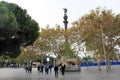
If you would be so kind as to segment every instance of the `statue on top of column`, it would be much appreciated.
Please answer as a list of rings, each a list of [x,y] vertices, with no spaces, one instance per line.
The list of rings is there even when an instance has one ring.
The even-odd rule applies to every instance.
[[[64,10],[65,15],[67,13],[67,9],[66,8],[63,8]]]

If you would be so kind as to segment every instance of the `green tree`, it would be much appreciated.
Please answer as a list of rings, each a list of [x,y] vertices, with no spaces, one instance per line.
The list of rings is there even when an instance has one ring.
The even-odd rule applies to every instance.
[[[90,13],[83,16],[82,17],[82,18],[77,21],[78,25],[78,26],[81,30],[80,33],[81,33],[80,35],[83,39],[85,43],[85,45],[87,49],[88,50],[92,50],[96,52],[99,56],[104,54],[104,57],[102,58],[106,58],[107,62],[107,64],[110,64],[110,55],[115,55],[114,48],[117,45],[119,45],[118,40],[120,39],[119,34],[120,34],[119,29],[120,19],[119,14],[117,15],[113,14],[111,10],[108,10],[100,8],[96,8],[96,10],[91,10]],[[103,45],[105,47],[105,51],[103,47]],[[114,58],[116,57],[114,56],[113,56]]]
[[[20,51],[20,46],[25,46],[25,47],[31,44],[33,44],[33,43],[37,38],[39,34],[39,29],[38,24],[35,20],[31,19],[31,18],[27,13],[27,11],[22,9],[22,8],[15,4],[11,3],[8,3],[3,1],[1,2],[0,3],[0,55],[9,55],[11,57],[16,57],[20,54],[21,50]]]
[[[75,53],[77,54],[74,55],[78,56],[80,50],[81,51],[84,52],[84,48],[85,47],[84,44],[86,44],[84,43],[84,40],[83,40],[84,38],[81,37],[81,33],[82,32],[80,26],[78,25],[78,22],[77,21],[73,22],[73,26],[72,27],[68,29],[68,39],[69,39],[69,43],[72,45],[72,47]],[[78,27],[79,26],[79,27]]]
[[[74,52],[71,48],[71,44],[69,43],[65,43],[65,38],[64,34],[65,34],[64,30],[57,25],[55,28],[50,28],[48,25],[45,29],[41,29],[41,30],[40,34],[38,38],[35,42],[33,46],[36,52],[37,51],[36,53],[42,54],[45,54],[49,52],[55,53],[53,54],[56,56],[58,56],[56,57],[60,59],[62,56],[71,57],[73,57],[74,53]]]

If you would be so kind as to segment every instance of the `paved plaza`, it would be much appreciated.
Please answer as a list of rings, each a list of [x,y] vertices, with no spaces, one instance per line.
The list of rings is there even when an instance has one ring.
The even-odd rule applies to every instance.
[[[36,68],[33,68],[33,72],[28,74],[26,74],[23,68],[0,68],[0,80],[120,80],[120,65],[114,65],[111,67],[111,71],[108,73],[106,73],[105,68],[105,66],[102,66],[102,70],[100,72],[97,70],[97,66],[89,67],[83,67],[81,68],[81,72],[66,72],[64,76],[63,77],[60,73],[58,77],[55,77],[54,75],[54,71],[50,74],[46,75],[45,73],[43,74],[39,73],[39,75]]]

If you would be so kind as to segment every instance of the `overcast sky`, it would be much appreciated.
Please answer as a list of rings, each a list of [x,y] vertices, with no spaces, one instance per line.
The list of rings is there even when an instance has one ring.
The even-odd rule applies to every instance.
[[[28,14],[39,23],[40,28],[44,28],[45,26],[49,24],[51,27],[55,27],[56,24],[61,25],[59,26],[64,27],[63,21],[63,17],[64,13],[63,8],[67,8],[68,10],[67,14],[68,16],[69,25],[68,26],[70,27],[72,22],[79,19],[79,18],[85,14],[90,13],[88,12],[92,9],[94,9],[99,6],[100,7],[105,7],[107,9],[112,9],[113,13],[118,14],[120,13],[120,0],[0,0],[0,1],[4,1],[17,4],[24,9],[26,9]]]

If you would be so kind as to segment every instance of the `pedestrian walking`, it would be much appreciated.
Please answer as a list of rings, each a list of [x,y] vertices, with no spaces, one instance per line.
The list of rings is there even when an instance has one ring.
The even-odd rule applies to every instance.
[[[45,66],[45,71],[47,75],[49,72],[49,65],[48,62]]]
[[[32,73],[32,65],[29,65],[28,68],[28,72],[31,73]]]
[[[37,68],[38,73],[40,73],[40,65],[38,65]]]
[[[64,77],[65,74],[65,69],[66,65],[64,63],[61,67],[61,72]]]
[[[28,73],[29,72],[28,68],[29,69],[27,64],[26,66],[25,64],[25,72]]]
[[[55,76],[56,77],[58,77],[58,65],[56,63],[54,68]]]
[[[51,62],[49,65],[50,75],[52,73],[52,69],[53,67]]]
[[[40,67],[41,69],[41,73],[43,74],[44,65],[43,63]]]

